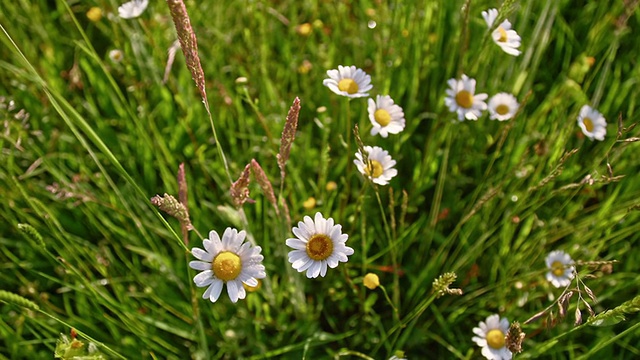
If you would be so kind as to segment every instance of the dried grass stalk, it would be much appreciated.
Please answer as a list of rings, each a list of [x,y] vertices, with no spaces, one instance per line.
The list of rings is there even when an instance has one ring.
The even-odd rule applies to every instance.
[[[297,96],[294,100],[292,105],[289,110],[283,130],[281,138],[281,143],[279,152],[277,155],[277,160],[281,175],[281,181],[284,182],[285,174],[286,176],[285,165],[289,158],[291,146],[295,138],[295,134],[297,130],[300,107],[300,101]]]
[[[271,182],[270,182],[265,173],[259,164],[255,159],[251,159],[251,169],[256,180],[260,186],[263,192],[267,199],[273,206],[277,214],[279,215],[279,212],[276,199]]]
[[[253,202],[249,197],[249,188],[248,188],[250,181],[249,177],[251,168],[251,164],[247,164],[239,178],[231,185],[230,192],[231,197],[233,202],[236,207],[240,208],[246,201]]]
[[[150,199],[151,203],[156,206],[161,210],[165,212],[171,216],[177,219],[183,224],[191,231],[192,227],[188,212],[185,206],[181,203],[173,196],[166,193],[163,196],[156,195]]]
[[[186,63],[198,88],[204,104],[208,112],[210,111],[205,88],[205,77],[198,54],[197,39],[190,22],[186,7],[182,0],[167,0],[168,5],[175,25],[180,45],[185,56]]]

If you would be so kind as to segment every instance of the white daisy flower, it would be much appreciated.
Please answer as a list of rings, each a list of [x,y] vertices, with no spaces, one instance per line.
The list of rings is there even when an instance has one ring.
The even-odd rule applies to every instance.
[[[512,353],[505,347],[505,338],[509,328],[509,321],[505,318],[501,319],[498,313],[487,317],[485,322],[479,322],[479,327],[474,327],[473,331],[476,335],[472,339],[476,344],[482,348],[481,352],[484,357],[490,360],[508,360],[512,359]]]
[[[120,17],[124,19],[130,19],[135,18],[139,16],[144,12],[148,5],[149,0],[132,0],[126,3],[125,3],[118,7],[119,18]]]
[[[290,238],[286,240],[286,245],[294,249],[288,253],[288,259],[294,269],[300,272],[306,271],[307,278],[315,278],[319,276],[325,277],[327,266],[334,268],[338,266],[339,262],[348,262],[347,256],[354,253],[353,249],[344,245],[348,239],[348,235],[342,233],[340,224],[334,225],[334,220],[331,218],[325,219],[320,212],[316,212],[314,221],[308,216],[304,216],[304,221],[299,222],[297,227],[293,227],[292,231],[296,238]]]
[[[577,120],[580,127],[585,136],[586,136],[592,140],[596,140],[603,141],[606,134],[606,127],[607,125],[606,120],[601,113],[587,105],[583,105],[581,109]]]
[[[516,31],[511,29],[511,24],[508,20],[504,20],[492,33],[491,35],[495,43],[501,47],[503,51],[510,55],[517,56],[521,53],[518,49],[521,44],[521,38]],[[490,29],[498,16],[498,9],[493,8],[486,11],[482,11],[482,16]]]
[[[547,266],[549,270],[546,274],[546,278],[550,283],[557,288],[564,287],[570,284],[575,275],[575,267],[571,264],[574,264],[570,256],[563,251],[557,250],[548,254],[545,260]]]
[[[112,49],[114,50],[110,50],[108,55],[111,61],[115,63],[119,63],[123,60],[124,56],[123,52],[119,49]]]
[[[488,95],[484,93],[478,94],[474,94],[475,92],[476,80],[468,77],[464,73],[461,80],[457,80],[453,78],[448,80],[449,89],[446,90],[447,97],[445,99],[445,104],[451,112],[457,113],[459,121],[470,120],[477,120],[483,111],[487,109],[487,104],[483,101],[487,99]]]
[[[403,130],[405,126],[405,122],[403,110],[400,106],[396,105],[390,96],[386,95],[385,96],[377,95],[375,102],[372,98],[368,98],[368,108],[369,118],[373,126],[370,133],[374,136],[379,133],[384,139],[390,134],[397,134]]]
[[[326,71],[329,79],[323,79],[323,84],[335,93],[339,95],[346,96],[352,98],[364,97],[368,96],[368,91],[372,89],[371,81],[371,77],[362,70],[353,66],[340,66],[336,69]]]
[[[193,279],[197,287],[208,287],[203,294],[203,299],[208,299],[212,302],[216,302],[220,295],[224,284],[226,284],[229,297],[233,303],[245,298],[246,294],[243,284],[253,287],[258,286],[258,280],[266,277],[265,268],[262,264],[261,246],[253,246],[249,243],[244,243],[246,232],[228,228],[223,232],[222,241],[216,231],[210,231],[208,239],[203,240],[204,250],[199,248],[192,248],[192,254],[200,261],[191,261],[188,266],[196,270],[202,270]]]
[[[375,183],[381,185],[387,185],[392,178],[397,175],[397,170],[392,167],[397,163],[392,158],[387,151],[379,147],[364,146],[364,149],[367,154],[368,164],[365,165],[363,154],[359,151],[355,154],[356,158],[353,162],[361,173]]]
[[[504,121],[512,118],[519,109],[519,105],[516,98],[512,94],[506,93],[498,93],[489,99],[488,105],[488,109],[490,114],[490,119],[495,120]]]

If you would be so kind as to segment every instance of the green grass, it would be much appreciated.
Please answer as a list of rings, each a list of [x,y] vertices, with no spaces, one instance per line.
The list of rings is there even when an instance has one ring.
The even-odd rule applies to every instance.
[[[523,39],[520,57],[509,56],[491,41],[480,11],[500,6],[499,2],[426,1],[408,5],[402,2],[207,1],[186,3],[196,33],[218,145],[214,140],[211,123],[180,51],[166,84],[162,82],[169,48],[177,37],[166,2],[152,2],[139,19],[121,20],[114,1],[71,2],[38,0],[7,2],[0,12],[0,93],[6,106],[12,99],[16,109],[0,108],[0,196],[0,288],[22,298],[0,297],[0,354],[13,359],[51,358],[60,335],[77,328],[79,340],[96,342],[107,357],[136,359],[235,358],[362,358],[387,359],[400,349],[411,359],[480,359],[480,349],[471,340],[473,327],[495,312],[521,323],[549,306],[563,292],[546,283],[544,258],[557,248],[582,261],[616,261],[610,274],[606,267],[579,266],[580,277],[597,296],[598,303],[588,302],[598,314],[638,296],[640,165],[636,143],[620,140],[640,136],[636,128],[618,135],[618,117],[626,129],[637,123],[640,71],[637,65],[639,12],[636,1],[616,0],[607,6],[589,1],[516,1],[507,17]],[[178,221],[159,212],[148,200],[156,194],[178,194],[177,168],[185,163],[191,220],[201,235],[231,227],[246,230],[262,248],[268,278],[261,290],[234,304],[224,295],[212,305],[193,284],[189,249],[203,244],[194,231],[184,245]],[[252,158],[257,160],[289,208],[293,225],[318,211],[342,225],[356,254],[322,278],[310,280],[289,267],[285,240],[293,235],[283,215],[278,216],[253,179],[249,189],[255,202],[234,210],[228,189]],[[522,326],[527,337],[517,358],[601,358],[634,359],[640,356],[637,306],[618,310],[610,326],[573,325],[578,295],[572,297],[567,316],[552,326],[547,317]],[[407,126],[401,134],[371,137],[365,98],[348,101],[321,85],[328,69],[354,64],[372,76],[373,94],[389,94],[404,110]],[[478,93],[512,92],[523,105],[515,120],[504,122],[481,120],[459,123],[444,105],[446,81],[463,73],[477,79]],[[387,187],[372,187],[353,166],[356,143],[349,124],[358,124],[364,144],[384,147],[397,162],[398,174]],[[299,124],[283,184],[276,159],[285,117],[295,97],[301,100]],[[585,139],[575,121],[581,105],[591,104],[608,118],[607,137],[601,142]],[[455,272],[464,295],[435,298],[431,282],[445,272]],[[367,290],[361,283],[366,272],[376,272],[398,311],[397,315],[381,290]],[[85,14],[93,5],[103,9],[103,18],[94,24]],[[125,56],[121,64],[109,61],[108,51],[121,48]],[[308,22],[314,25],[308,37],[297,34],[295,26]],[[309,197],[317,199],[313,210],[302,206]],[[229,174],[224,168],[219,148],[228,160]],[[312,65],[308,72],[298,71],[306,60]],[[589,174],[596,181],[591,185],[580,182]],[[16,115],[21,108],[29,113],[28,120]],[[584,304],[580,304],[585,323],[589,315]],[[337,190],[327,190],[327,182],[336,182]]]

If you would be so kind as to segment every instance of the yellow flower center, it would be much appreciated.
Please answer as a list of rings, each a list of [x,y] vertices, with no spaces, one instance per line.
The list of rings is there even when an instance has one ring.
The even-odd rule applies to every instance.
[[[554,275],[558,277],[563,276],[565,271],[565,265],[560,261],[554,261],[551,265],[551,270]]]
[[[375,160],[369,160],[369,166],[365,167],[365,173],[369,176],[373,178],[377,178],[383,174],[384,170],[381,163],[379,161]]]
[[[358,85],[354,80],[349,78],[345,78],[345,79],[340,80],[338,84],[338,89],[341,91],[347,92],[348,94],[352,94],[357,93],[359,89]]]
[[[242,269],[242,262],[239,256],[232,252],[225,251],[218,254],[214,259],[212,265],[212,269],[216,277],[224,281],[234,280],[240,273]]]
[[[328,258],[333,252],[333,242],[330,237],[324,234],[313,234],[307,243],[306,248],[307,255],[314,260],[324,260]]]
[[[473,104],[473,96],[470,92],[465,90],[461,90],[456,94],[455,98],[456,102],[460,107],[467,108],[471,108]]]
[[[501,104],[496,107],[496,111],[499,115],[503,115],[508,114],[510,109],[509,108],[507,105]]]
[[[499,329],[491,329],[486,335],[486,339],[488,346],[494,349],[500,349],[504,347],[505,343],[505,334]]]
[[[499,37],[498,42],[506,42],[507,40],[507,33],[504,28],[503,29],[500,25],[497,29],[498,30],[500,34],[500,39]]]
[[[375,111],[374,116],[376,122],[383,127],[388,125],[391,121],[391,116],[388,111],[387,111],[383,109],[379,109]]]
[[[117,62],[121,61],[123,57],[122,52],[118,51],[114,51],[111,55],[112,55],[112,59]]]
[[[594,129],[594,124],[592,120],[590,118],[586,117],[583,119],[583,123],[585,127],[585,128],[588,132],[592,132]]]

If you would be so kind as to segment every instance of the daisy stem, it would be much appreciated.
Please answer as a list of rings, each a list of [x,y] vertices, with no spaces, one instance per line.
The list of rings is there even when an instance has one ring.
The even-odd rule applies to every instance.
[[[189,281],[190,287],[190,291],[191,303],[193,314],[193,320],[196,325],[199,341],[200,348],[203,352],[203,356],[209,356],[208,351],[209,347],[207,344],[207,338],[206,333],[204,328],[203,319],[200,313],[198,303],[198,298],[195,287],[193,281]],[[190,258],[190,252],[185,252],[185,263],[188,263]],[[188,278],[192,278],[188,273]],[[189,271],[187,268],[187,274]],[[198,236],[202,238],[199,234]]]
[[[444,186],[447,174],[447,171],[449,154],[452,142],[453,133],[450,129],[450,125],[447,125],[444,130],[446,138],[446,144],[444,148],[439,174],[436,183],[436,189],[432,201],[429,217],[429,225],[432,231],[429,230],[427,238],[420,250],[421,253],[429,250],[435,234],[435,228],[437,224],[440,211],[440,207],[444,190]]]
[[[393,309],[397,319],[399,320],[399,312],[397,308],[389,296],[384,286],[380,285],[379,287],[380,287],[387,301]]]
[[[388,239],[393,269],[393,304],[395,304],[394,308],[397,320],[399,320],[400,299],[399,284],[399,271],[397,253],[395,242],[391,234],[391,230],[385,215],[384,207],[382,203],[378,189],[378,187],[374,186],[374,190],[378,204],[380,208],[382,218],[386,235]]]
[[[346,137],[346,139],[343,139],[343,144],[346,143],[346,152],[350,158],[351,156],[351,139],[350,132],[352,127],[351,122],[351,117],[350,104],[351,98],[342,103],[344,108],[342,113],[346,114],[346,122],[346,132],[344,128],[342,130]],[[345,190],[342,197],[340,204],[340,217],[341,217],[349,199],[350,189],[351,185],[350,184],[349,177],[351,173],[352,165],[352,161],[347,161],[346,169],[345,174]]]
[[[351,127],[352,129],[351,120],[351,115],[350,106],[351,98],[347,99],[346,107],[347,127],[345,133],[347,145],[347,153],[350,157],[351,151]],[[350,166],[351,162],[347,162],[348,171],[352,167]]]
[[[463,14],[461,36],[459,57],[457,69],[458,71],[457,75],[461,75],[463,73],[465,54],[468,48],[469,44],[469,22],[470,0],[466,0],[463,9]]]
[[[364,194],[365,190],[368,185],[368,182],[365,182],[363,187],[361,188],[360,193],[358,197],[358,203],[357,208],[361,212],[360,221],[361,226],[360,230],[361,234],[360,238],[361,238],[362,269],[361,270],[362,274],[366,274],[369,263],[368,265],[368,259],[367,254],[368,250],[366,242],[366,218],[367,220],[366,211],[366,206],[363,206],[365,197]]]

